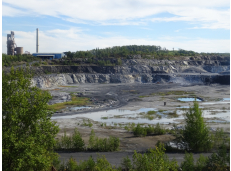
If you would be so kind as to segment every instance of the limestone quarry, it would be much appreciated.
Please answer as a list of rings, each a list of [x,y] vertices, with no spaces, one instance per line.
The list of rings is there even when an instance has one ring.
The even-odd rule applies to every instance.
[[[30,70],[34,71],[36,75],[32,80],[32,84],[44,90],[48,90],[54,98],[48,104],[53,104],[65,102],[71,100],[71,94],[81,97],[89,97],[90,103],[84,106],[69,106],[63,109],[56,111],[52,118],[58,124],[61,130],[56,138],[60,138],[65,129],[69,136],[77,127],[87,145],[91,129],[94,129],[97,136],[102,137],[114,136],[119,137],[121,142],[120,151],[121,153],[120,158],[125,157],[124,155],[134,150],[141,151],[145,151],[149,148],[153,148],[158,141],[165,142],[171,141],[174,137],[168,134],[164,135],[141,137],[134,137],[132,133],[123,128],[130,123],[153,124],[160,123],[162,127],[171,129],[175,123],[179,127],[184,126],[184,114],[189,107],[193,105],[193,101],[197,97],[202,110],[205,121],[212,131],[219,127],[224,128],[225,132],[229,134],[230,126],[230,58],[217,56],[200,56],[196,57],[186,57],[182,60],[132,59],[122,59],[122,65],[112,66],[100,66],[87,64],[83,59],[77,61],[73,61],[73,65],[46,65],[38,67],[34,67],[30,66]],[[157,112],[157,117],[150,119],[144,118],[140,113],[149,111],[153,110]],[[61,153],[61,159],[65,160],[71,156]],[[175,112],[176,116],[170,116],[171,112]],[[87,158],[92,154],[82,154]],[[89,122],[93,124],[91,127],[87,126]],[[180,102],[179,98],[187,99]],[[77,160],[84,159],[77,156]],[[194,99],[190,101],[187,100],[192,97]],[[176,92],[183,92],[181,95]],[[109,161],[111,157],[107,157]],[[9,68],[4,69],[9,71]]]

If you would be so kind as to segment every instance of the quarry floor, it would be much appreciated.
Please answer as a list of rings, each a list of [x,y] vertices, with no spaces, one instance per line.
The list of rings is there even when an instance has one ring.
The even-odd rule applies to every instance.
[[[94,112],[103,112],[115,109],[135,111],[144,108],[153,108],[156,110],[161,110],[172,111],[177,110],[177,107],[188,106],[192,106],[194,102],[182,102],[176,99],[183,97],[189,97],[190,94],[203,99],[204,101],[198,103],[206,110],[222,111],[230,113],[230,101],[222,101],[223,98],[230,98],[230,85],[224,85],[215,84],[211,85],[194,85],[166,84],[133,84],[128,83],[126,84],[74,84],[64,87],[55,87],[49,88],[50,91],[54,91],[58,94],[60,92],[79,93],[83,96],[97,99],[94,103],[87,105],[92,107],[88,110],[76,111],[67,109],[53,115],[53,120],[56,121],[60,128],[61,129],[57,136],[59,139],[63,134],[65,130],[69,136],[77,127],[87,145],[91,129],[94,129],[96,136],[103,138],[111,136],[119,137],[120,141],[120,148],[119,152],[110,153],[105,153],[108,159],[111,160],[113,165],[119,163],[124,155],[132,153],[135,150],[141,152],[143,152],[150,148],[154,148],[158,141],[165,142],[173,140],[173,136],[168,134],[142,137],[134,137],[132,133],[124,129],[124,127],[128,121],[124,122],[118,123],[115,118],[113,123],[109,123],[108,119],[94,120]],[[228,133],[230,132],[230,119],[228,116],[224,122],[224,118],[216,117],[216,112],[214,112],[214,118],[205,119],[205,121],[210,120],[207,124],[211,129],[222,128]],[[82,159],[79,155],[70,153],[59,153],[62,160],[65,160],[71,156],[76,156],[77,161],[87,158],[91,155],[95,155],[97,153],[81,153]],[[171,122],[165,122],[161,123],[161,126],[167,128],[171,128],[175,122],[179,127],[184,125],[184,119],[172,118]],[[179,91],[184,91],[188,94],[180,95],[167,95],[165,93],[170,91],[174,92]],[[139,118],[132,118],[129,122],[139,122]],[[179,154],[179,162],[183,159],[182,154]],[[90,127],[85,123],[91,123],[94,124]],[[102,126],[102,123],[106,123],[108,126]],[[104,102],[108,104],[110,105],[104,105]],[[165,101],[167,105],[163,105]],[[87,117],[83,117],[85,113]],[[112,104],[111,101],[115,101]],[[126,116],[125,120],[128,120]]]

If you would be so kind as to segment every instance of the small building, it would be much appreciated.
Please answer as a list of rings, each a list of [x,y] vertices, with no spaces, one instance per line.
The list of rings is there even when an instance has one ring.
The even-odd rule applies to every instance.
[[[67,56],[63,53],[33,53],[32,55],[36,57],[39,57],[43,59],[51,59],[49,60],[56,59],[60,59],[64,57],[65,57]]]

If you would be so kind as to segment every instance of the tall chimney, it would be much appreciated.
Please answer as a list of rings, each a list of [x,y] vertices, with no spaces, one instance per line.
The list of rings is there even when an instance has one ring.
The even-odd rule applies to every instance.
[[[39,29],[37,27],[36,32],[36,53],[40,52],[39,51],[39,42],[38,33]]]

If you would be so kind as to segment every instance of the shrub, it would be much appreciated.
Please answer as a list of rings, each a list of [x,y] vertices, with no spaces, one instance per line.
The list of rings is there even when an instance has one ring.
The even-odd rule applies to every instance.
[[[77,129],[76,127],[74,131],[74,132],[71,136],[67,136],[66,133],[66,131],[64,131],[64,135],[61,138],[61,140],[56,140],[56,148],[54,149],[59,150],[66,150],[79,151],[83,151],[85,145],[81,135]]]
[[[147,132],[145,128],[140,126],[140,124],[136,124],[138,125],[134,128],[133,133],[135,136],[146,136],[147,134]]]
[[[72,136],[73,147],[75,151],[80,151],[84,150],[84,147],[85,145],[81,135],[77,129],[78,128],[75,128],[74,133]]]
[[[227,150],[225,146],[226,145],[222,145],[218,152],[217,153],[213,153],[212,155],[208,157],[208,159],[206,163],[206,169],[210,171],[226,171],[226,170],[228,171],[229,169],[227,165],[228,162],[230,166],[230,156],[231,155],[227,154]]]
[[[168,157],[165,154],[164,144],[160,144],[156,149],[151,149],[146,153],[142,155],[143,154],[136,153],[136,151],[134,152],[133,159],[133,166],[134,170],[142,171],[151,170],[162,170],[166,171],[170,170],[173,171],[177,171],[178,169],[178,165],[176,161],[169,161]]]
[[[110,136],[109,138],[100,138],[96,137],[93,129],[92,128],[91,133],[89,139],[89,143],[88,148],[89,150],[98,151],[114,151],[118,150],[120,143],[119,138],[114,137]]]
[[[138,123],[137,126],[133,128],[133,134],[136,136],[146,136],[148,134],[153,134],[162,135],[166,133],[166,131],[163,127],[162,129],[159,123],[157,123],[156,126],[147,125],[149,126],[147,127],[141,127],[140,123],[139,125]]]
[[[126,158],[125,156],[122,160],[121,165],[124,171],[128,171],[132,169],[132,163],[128,156]]]
[[[166,133],[166,131],[162,128],[161,127],[159,123],[157,123],[154,129],[154,133],[158,135],[162,135]]]
[[[192,153],[188,153],[186,152],[184,157],[184,161],[181,163],[181,167],[183,171],[194,171],[195,167],[194,165],[194,161],[193,154]]]
[[[38,62],[36,62],[31,65],[33,66],[40,66],[40,63]]]

